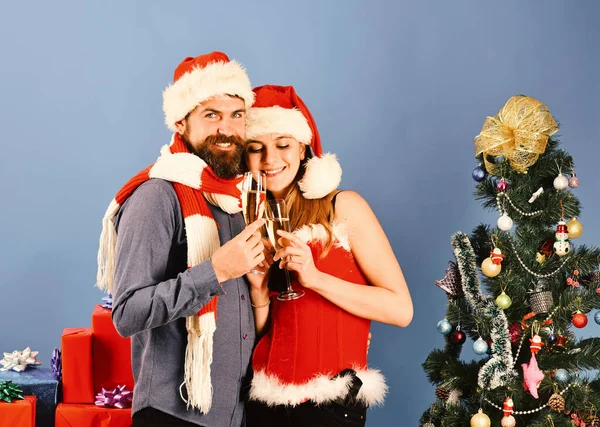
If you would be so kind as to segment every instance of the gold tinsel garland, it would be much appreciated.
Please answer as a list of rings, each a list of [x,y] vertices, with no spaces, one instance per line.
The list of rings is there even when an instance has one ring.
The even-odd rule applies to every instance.
[[[495,117],[487,117],[480,134],[476,136],[474,141],[476,157],[482,153],[486,170],[491,174],[496,175],[500,174],[499,166],[490,162],[487,157],[490,156],[494,157],[503,156],[507,159],[514,170],[520,173],[525,173],[528,167],[534,165],[539,156],[544,153],[549,137],[558,131],[558,126],[549,111],[547,106],[536,99],[522,95],[518,95],[510,98]]]

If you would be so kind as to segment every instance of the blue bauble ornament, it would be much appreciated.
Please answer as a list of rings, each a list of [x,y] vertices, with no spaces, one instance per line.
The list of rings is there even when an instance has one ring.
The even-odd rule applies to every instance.
[[[555,371],[554,378],[559,382],[564,383],[568,382],[569,378],[569,373],[564,369],[559,369]]]
[[[596,323],[600,325],[600,311],[597,311],[594,316],[594,319]]]
[[[437,327],[438,332],[444,335],[448,335],[452,330],[453,329],[451,323],[445,319],[443,319],[438,322]]]
[[[473,351],[478,355],[482,355],[487,353],[489,347],[487,343],[480,337],[474,342],[473,347]]]
[[[557,336],[555,332],[551,332],[548,336],[547,340],[548,344],[553,345],[557,342]]]
[[[480,182],[484,180],[486,175],[485,171],[479,166],[473,170],[472,175],[473,179],[477,182]]]

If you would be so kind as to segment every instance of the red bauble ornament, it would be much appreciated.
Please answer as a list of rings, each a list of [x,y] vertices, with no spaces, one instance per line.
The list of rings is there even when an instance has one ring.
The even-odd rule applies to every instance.
[[[588,322],[587,316],[581,312],[579,311],[573,315],[572,320],[573,325],[578,328],[582,328],[586,326]]]
[[[521,323],[515,322],[509,328],[509,332],[511,340],[512,343],[516,345],[519,344],[522,332],[522,328],[520,324]]]
[[[460,330],[458,328],[457,330],[453,332],[450,336],[450,341],[455,344],[463,344],[466,340],[466,334]]]
[[[497,187],[498,191],[503,192],[508,188],[508,184],[506,180],[503,178],[498,182]]]

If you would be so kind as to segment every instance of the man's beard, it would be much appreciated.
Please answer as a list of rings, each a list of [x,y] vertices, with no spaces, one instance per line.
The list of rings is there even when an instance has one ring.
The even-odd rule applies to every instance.
[[[200,146],[194,147],[190,142],[186,131],[181,137],[190,153],[194,154],[204,160],[213,170],[217,177],[224,179],[231,179],[239,174],[241,161],[244,154],[244,140],[238,136],[211,135],[206,138]],[[229,143],[233,144],[234,149],[230,151],[223,151],[212,147],[218,143]]]

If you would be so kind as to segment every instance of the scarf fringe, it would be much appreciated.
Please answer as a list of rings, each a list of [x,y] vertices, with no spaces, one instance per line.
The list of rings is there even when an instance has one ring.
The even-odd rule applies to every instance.
[[[192,407],[200,410],[203,414],[207,414],[211,408],[213,389],[211,379],[211,366],[213,358],[213,336],[216,329],[215,313],[211,312],[199,316],[191,316],[186,319],[186,325],[188,332],[188,341],[186,349],[184,378],[188,397],[187,402],[187,408]]]
[[[102,230],[100,238],[99,247],[97,258],[98,266],[96,282],[96,286],[100,289],[112,293],[114,280],[116,262],[117,240],[117,236],[114,223],[114,218],[120,207],[114,198],[109,205],[102,222]]]

